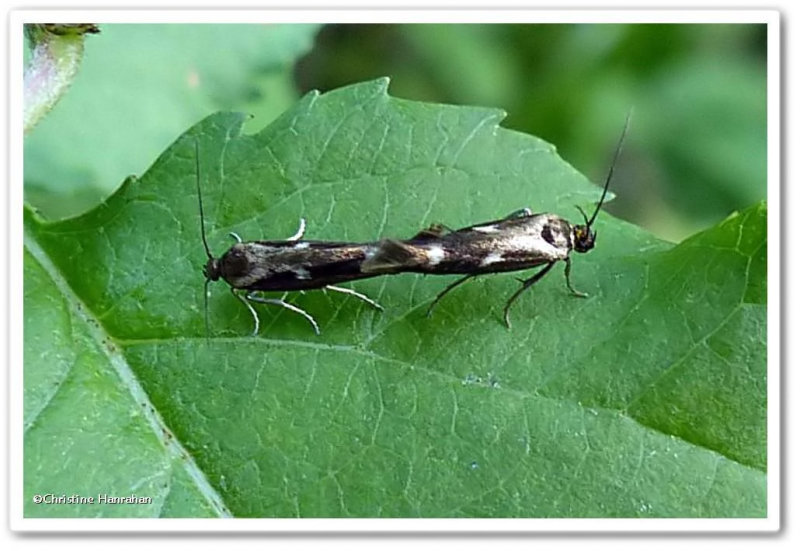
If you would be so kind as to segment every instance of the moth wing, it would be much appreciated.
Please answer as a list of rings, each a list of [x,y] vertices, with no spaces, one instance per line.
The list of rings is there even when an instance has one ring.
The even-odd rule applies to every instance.
[[[442,224],[438,223],[434,223],[427,228],[421,231],[412,237],[412,240],[428,240],[440,238],[447,231],[452,231]]]
[[[401,267],[408,266],[416,257],[414,248],[402,242],[390,239],[382,240],[373,256],[362,263],[361,268],[361,273],[384,273],[393,271]]]

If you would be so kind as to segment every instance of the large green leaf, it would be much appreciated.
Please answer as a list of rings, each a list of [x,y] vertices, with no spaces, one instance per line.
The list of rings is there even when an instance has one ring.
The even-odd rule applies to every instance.
[[[597,221],[598,245],[589,255],[574,255],[573,282],[591,298],[570,297],[559,272],[554,272],[514,304],[511,331],[500,322],[503,303],[518,284],[513,275],[488,276],[453,290],[428,320],[424,309],[450,279],[402,274],[352,284],[385,306],[382,314],[350,296],[313,291],[292,298],[321,323],[319,338],[300,316],[279,308],[259,308],[262,331],[253,338],[251,316],[220,283],[210,289],[211,339],[205,336],[201,245],[195,181],[195,142],[198,146],[210,246],[219,255],[231,242],[226,232],[234,231],[248,239],[277,239],[293,234],[300,216],[308,217],[310,239],[374,240],[381,236],[407,237],[434,221],[453,227],[493,219],[525,206],[573,217],[575,203],[590,208],[600,192],[539,139],[498,127],[504,113],[491,109],[425,104],[391,98],[382,79],[307,97],[257,135],[241,135],[242,115],[222,113],[209,117],[169,147],[140,180],[128,180],[107,203],[79,218],[51,224],[26,213],[26,290],[25,511],[27,515],[251,516],[758,517],[766,515],[766,207],[760,204],[674,247],[603,213]],[[35,506],[29,496],[56,488],[62,493],[151,495],[163,507],[135,508]]]

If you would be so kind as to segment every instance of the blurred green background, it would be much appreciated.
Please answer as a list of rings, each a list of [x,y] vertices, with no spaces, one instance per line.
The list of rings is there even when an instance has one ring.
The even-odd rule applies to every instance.
[[[413,100],[501,107],[509,114],[503,126],[542,137],[557,146],[562,157],[593,180],[601,184],[627,113],[634,110],[631,128],[611,187],[617,196],[606,210],[674,242],[766,197],[767,27],[761,24],[679,25],[428,25],[101,25],[101,34],[88,37],[83,67],[68,94],[25,140],[25,200],[51,219],[74,215],[91,208],[114,191],[127,174],[142,174],[157,155],[189,126],[216,110],[239,110],[255,115],[245,130],[256,132],[310,89],[326,90],[381,76],[391,77],[390,94]]]

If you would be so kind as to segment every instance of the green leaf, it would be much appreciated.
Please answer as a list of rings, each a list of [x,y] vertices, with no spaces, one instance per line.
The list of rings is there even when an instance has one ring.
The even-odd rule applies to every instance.
[[[649,98],[643,110],[654,115],[646,117],[645,138],[658,155],[668,160],[675,184],[671,187],[672,199],[687,212],[707,218],[725,214],[726,204],[748,204],[767,197],[767,69],[751,59],[728,55],[724,58],[698,59],[671,68],[659,79],[651,83],[652,91],[643,94]],[[681,111],[680,117],[661,117],[654,114]]]
[[[175,142],[139,180],[129,180],[105,204],[80,218],[50,224],[26,213],[26,515],[64,515],[64,509],[31,505],[30,495],[56,486],[66,493],[107,491],[106,477],[118,482],[113,491],[128,494],[142,480],[153,480],[153,501],[182,504],[127,513],[175,515],[416,517],[760,517],[766,515],[766,206],[758,205],[675,247],[657,240],[637,228],[603,214],[597,219],[598,247],[587,255],[573,254],[573,283],[591,298],[570,297],[557,270],[514,304],[511,331],[501,324],[502,304],[518,285],[513,273],[485,277],[453,290],[428,320],[423,314],[431,299],[453,278],[405,274],[356,282],[351,286],[383,304],[382,314],[352,297],[315,291],[290,298],[319,321],[323,334],[317,338],[304,318],[280,308],[260,307],[261,333],[253,338],[250,313],[219,284],[210,286],[211,339],[205,338],[201,268],[206,259],[201,243],[195,180],[195,143],[198,147],[209,244],[217,255],[230,245],[230,230],[247,239],[278,239],[294,234],[299,216],[308,217],[308,239],[359,240],[408,236],[436,221],[455,227],[497,218],[524,206],[575,218],[575,203],[589,209],[600,193],[542,140],[499,127],[502,111],[401,101],[386,94],[387,79],[307,96],[259,134],[241,135],[242,115],[222,113],[209,117]],[[87,431],[103,434],[86,460],[64,464],[64,449]],[[80,515],[124,514],[96,506],[76,511]],[[104,421],[105,427],[86,426],[86,412]],[[172,502],[165,484],[182,492]]]
[[[187,517],[218,516],[228,514],[191,459],[179,446],[152,406],[128,365],[124,354],[70,289],[62,275],[34,240],[26,239],[24,262],[25,284],[24,460],[25,480],[25,517],[147,517],[160,516]],[[55,497],[92,497],[96,504],[33,504],[34,495]],[[144,504],[98,505],[101,495],[150,497],[153,501]]]

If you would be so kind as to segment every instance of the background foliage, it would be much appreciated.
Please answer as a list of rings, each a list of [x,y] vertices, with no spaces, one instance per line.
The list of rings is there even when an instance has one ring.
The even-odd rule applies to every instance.
[[[673,247],[637,227],[601,214],[598,249],[576,259],[575,285],[592,293],[587,301],[567,297],[560,273],[551,274],[515,307],[511,333],[498,322],[501,302],[517,285],[513,277],[484,278],[450,295],[430,321],[421,312],[446,281],[412,276],[367,280],[356,287],[384,303],[383,316],[349,299],[312,292],[295,299],[322,321],[323,335],[317,339],[303,320],[286,312],[260,309],[264,326],[258,339],[247,336],[251,321],[237,302],[217,286],[211,297],[212,339],[205,342],[199,267],[202,263],[195,192],[194,138],[199,140],[212,248],[221,253],[229,230],[252,238],[291,235],[300,215],[310,218],[310,237],[363,240],[412,233],[433,221],[458,226],[493,218],[526,205],[572,217],[575,203],[589,206],[598,191],[541,140],[499,127],[504,114],[496,109],[437,105],[391,98],[382,79],[299,100],[245,83],[212,95],[215,66],[190,56],[160,79],[175,85],[157,101],[163,110],[189,88],[224,105],[271,105],[280,116],[270,124],[223,113],[209,117],[167,148],[139,179],[130,179],[104,203],[81,217],[54,223],[26,210],[25,259],[25,496],[37,492],[155,496],[151,507],[40,507],[26,501],[27,516],[764,516],[766,509],[766,206],[758,203]],[[606,31],[612,44],[637,28],[472,27],[407,28],[405,41],[465,43],[461,33],[553,34],[550,39]],[[630,104],[623,85],[615,103],[593,97],[622,83],[611,70],[605,85],[582,93],[599,108],[583,139],[601,149],[613,142]],[[272,66],[277,82],[289,82],[290,59],[299,55],[315,29],[269,26],[254,33],[251,52],[286,42],[293,54],[252,63],[251,77]],[[53,168],[27,195],[46,215],[77,208],[62,202],[61,172]],[[34,137],[50,123],[64,136],[72,126],[55,118],[60,105],[26,144],[26,170],[35,156]],[[398,28],[364,27],[329,31],[391,35]],[[296,69],[300,82],[314,74],[313,53]],[[505,69],[472,55],[465,42],[476,71]],[[202,51],[193,28],[188,28],[186,51]],[[149,35],[153,41],[181,33],[178,27]],[[633,139],[625,155],[641,156],[640,142]],[[152,161],[143,145],[136,154],[145,165]],[[203,109],[189,102],[181,117]],[[158,117],[142,117],[166,133]],[[505,40],[483,39],[500,50]],[[749,186],[763,186],[764,171]]]
[[[509,113],[504,126],[537,135],[558,146],[561,155],[592,180],[600,182],[609,162],[611,129],[619,128],[629,108],[634,110],[633,125],[614,187],[618,197],[609,206],[609,212],[645,227],[665,239],[678,240],[766,197],[766,25],[339,25],[322,28],[314,51],[300,60],[297,72],[302,90],[330,87],[391,74],[393,93],[405,98],[502,107]]]
[[[239,27],[230,26],[106,25],[101,36],[89,37],[82,74],[66,97],[26,142],[26,192],[29,202],[55,218],[83,212],[111,193],[128,174],[141,174],[159,152],[190,124],[217,109],[237,110],[255,115],[246,128],[259,130],[309,89],[329,90],[350,83],[391,75],[393,94],[407,99],[498,107],[509,113],[502,125],[537,135],[558,146],[561,155],[594,181],[600,181],[608,166],[611,144],[629,109],[634,108],[633,124],[614,186],[617,196],[608,211],[647,228],[660,237],[676,241],[766,197],[766,25],[359,25]]]

